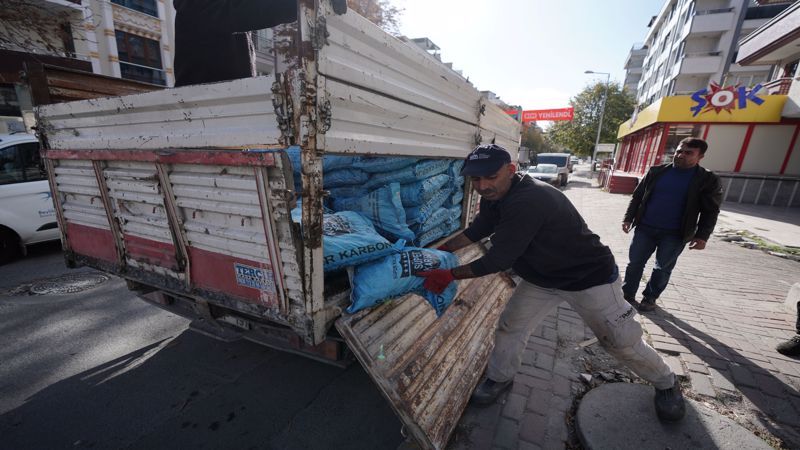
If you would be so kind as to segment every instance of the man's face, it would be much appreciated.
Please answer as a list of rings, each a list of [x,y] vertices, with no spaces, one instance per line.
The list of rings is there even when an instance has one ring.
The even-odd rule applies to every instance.
[[[676,168],[687,169],[695,167],[704,156],[701,152],[699,148],[686,147],[684,144],[680,144],[674,155],[673,163]]]
[[[510,189],[516,168],[514,164],[504,164],[496,173],[486,176],[471,176],[470,179],[474,188],[484,199],[495,201],[504,197]]]

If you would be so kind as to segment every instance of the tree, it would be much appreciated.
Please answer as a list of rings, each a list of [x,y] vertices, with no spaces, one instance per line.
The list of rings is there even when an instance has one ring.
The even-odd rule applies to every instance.
[[[391,34],[396,35],[400,34],[398,21],[403,9],[398,8],[391,4],[389,0],[347,0],[348,7]]]
[[[534,122],[527,125],[523,125],[521,144],[523,147],[527,147],[530,151],[531,156],[539,153],[550,152],[554,150],[553,146],[545,137],[545,132]]]
[[[46,54],[58,56],[75,56],[75,40],[86,40],[83,32],[84,26],[91,15],[87,7],[81,6],[73,8],[55,8],[47,2],[32,0],[4,0],[3,6],[0,10],[0,49]]]
[[[592,155],[598,127],[606,83],[599,82],[588,86],[582,91],[570,100],[569,104],[574,108],[574,117],[572,121],[555,122],[546,133],[549,141],[559,147],[564,147],[576,154],[585,156]],[[606,102],[600,139],[600,143],[609,143],[616,142],[618,129],[621,124],[630,118],[634,109],[635,101],[631,94],[618,83],[610,83],[608,87],[608,97]]]

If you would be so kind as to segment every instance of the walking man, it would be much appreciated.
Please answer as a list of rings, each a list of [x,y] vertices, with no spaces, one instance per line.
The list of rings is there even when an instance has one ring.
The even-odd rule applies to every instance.
[[[490,357],[485,379],[472,395],[471,402],[488,406],[510,387],[522,361],[522,355],[530,335],[552,310],[563,301],[568,302],[593,331],[604,348],[656,388],[655,407],[658,417],[666,421],[679,421],[685,414],[684,400],[675,375],[655,350],[644,342],[641,326],[635,319],[636,311],[623,299],[616,265],[612,253],[587,226],[582,217],[562,192],[548,184],[517,174],[508,154],[502,147],[493,144],[476,147],[467,157],[461,174],[468,177],[481,198],[480,211],[470,226],[439,249],[453,251],[490,236],[493,245],[482,258],[452,269],[437,269],[417,274],[426,278],[424,287],[439,294],[454,280],[478,277],[512,268],[523,280],[516,288],[500,318],[495,335],[495,347]]]
[[[709,146],[704,140],[690,137],[682,140],[675,153],[673,162],[651,168],[635,190],[624,217],[622,229],[626,234],[635,226],[634,236],[629,249],[629,259],[622,288],[626,300],[636,307],[636,295],[645,265],[652,254],[656,253],[654,268],[643,292],[643,298],[638,308],[641,313],[656,309],[656,301],[667,286],[673,269],[686,244],[693,250],[704,249],[717,221],[722,197],[720,176],[698,165]]]

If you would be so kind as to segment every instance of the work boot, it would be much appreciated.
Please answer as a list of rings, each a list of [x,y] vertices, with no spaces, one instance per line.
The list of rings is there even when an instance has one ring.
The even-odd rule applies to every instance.
[[[636,300],[634,296],[623,295],[624,299],[632,306],[635,308],[638,308],[639,304]]]
[[[776,348],[778,352],[784,355],[794,357],[800,356],[800,334],[799,334],[786,341],[779,344]]]
[[[513,380],[509,380],[505,382],[496,382],[488,378],[486,378],[476,389],[473,393],[470,400],[471,403],[477,406],[487,406],[493,404],[501,393],[510,388],[513,383]]]
[[[656,389],[654,400],[657,415],[660,420],[666,422],[675,422],[681,420],[685,414],[685,404],[680,385],[676,377],[673,387],[665,389]]]
[[[646,297],[644,297],[641,302],[638,306],[638,310],[641,312],[648,312],[652,311],[656,309],[656,300],[654,299],[650,299]]]

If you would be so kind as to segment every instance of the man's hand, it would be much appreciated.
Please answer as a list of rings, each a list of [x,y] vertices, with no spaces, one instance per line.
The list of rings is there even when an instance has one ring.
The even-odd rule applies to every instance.
[[[422,272],[417,272],[415,276],[424,277],[425,279],[423,284],[424,288],[435,294],[441,294],[451,282],[455,280],[451,269],[431,269],[433,270]]]
[[[630,222],[623,222],[622,225],[622,229],[624,233],[628,233],[630,231],[632,223]]]
[[[694,238],[696,239],[692,239],[689,245],[689,249],[692,250],[701,250],[705,248],[706,246],[707,241],[705,240]]]

